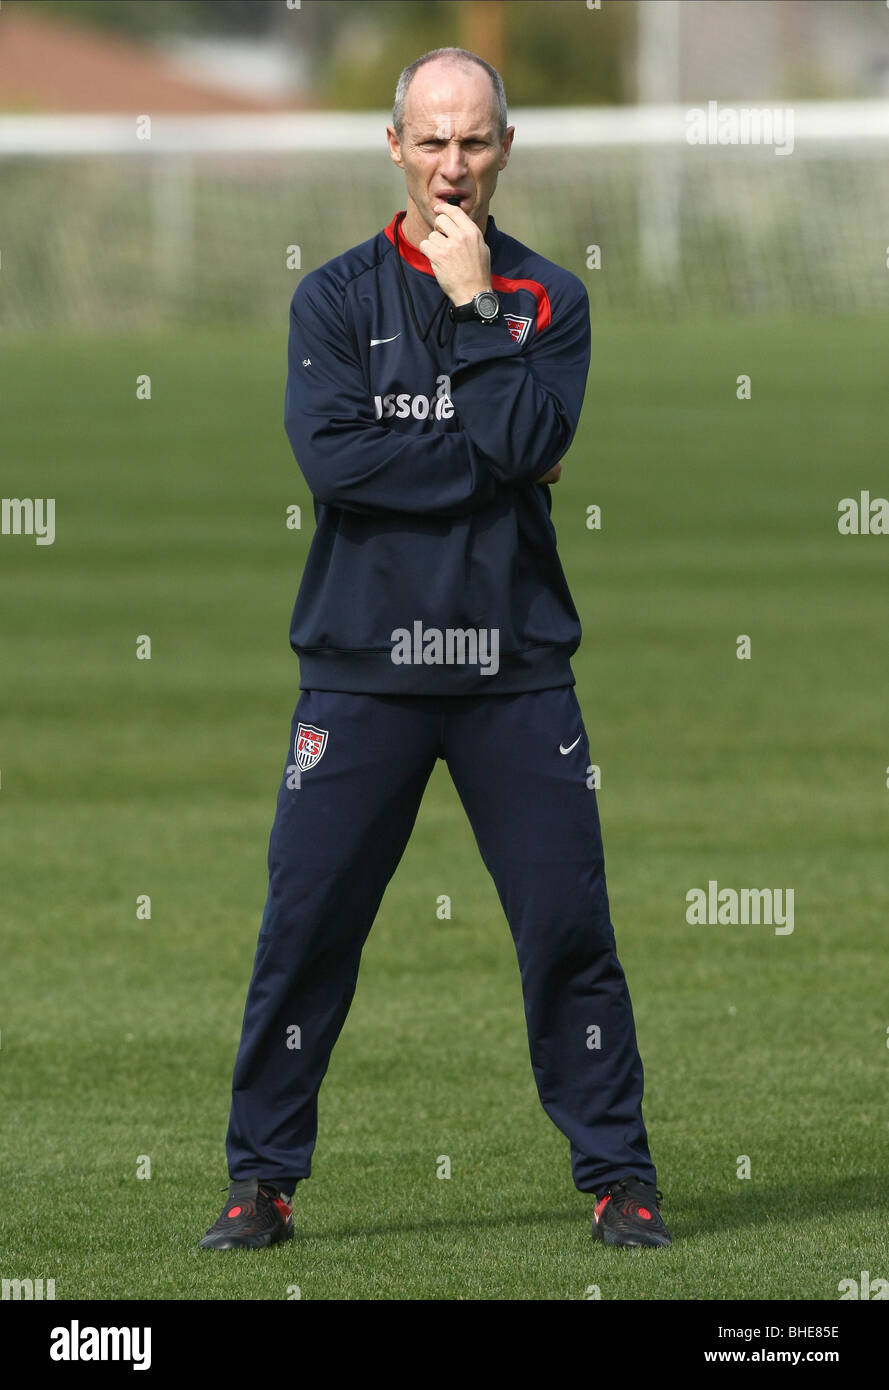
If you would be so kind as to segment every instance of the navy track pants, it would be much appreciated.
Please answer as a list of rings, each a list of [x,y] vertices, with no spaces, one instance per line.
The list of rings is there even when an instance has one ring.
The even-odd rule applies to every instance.
[[[297,704],[269,848],[269,884],[236,1059],[226,1148],[230,1178],[266,1177],[286,1187],[309,1175],[317,1133],[317,1095],[355,991],[361,952],[389,880],[402,857],[436,758],[444,758],[504,907],[518,956],[533,1073],[544,1110],[570,1141],[573,1181],[580,1191],[596,1192],[618,1177],[631,1175],[657,1183],[642,1116],[643,1074],[626,980],[617,956],[606,888],[603,850],[595,791],[588,787],[589,746],[573,686],[531,692],[473,697],[397,696],[303,690]],[[300,723],[313,727],[303,741],[309,759],[324,742],[320,759],[296,777],[294,745]]]

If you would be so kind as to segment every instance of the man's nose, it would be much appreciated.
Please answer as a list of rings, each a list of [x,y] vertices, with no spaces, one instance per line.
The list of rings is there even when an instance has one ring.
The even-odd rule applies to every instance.
[[[467,165],[466,156],[461,143],[455,139],[451,139],[443,153],[439,172],[450,182],[455,183],[466,173]]]

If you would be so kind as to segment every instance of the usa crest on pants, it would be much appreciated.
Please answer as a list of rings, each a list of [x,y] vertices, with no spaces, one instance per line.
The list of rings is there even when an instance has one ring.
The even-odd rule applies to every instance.
[[[294,744],[294,752],[297,763],[301,771],[307,771],[318,763],[325,750],[328,737],[328,731],[299,722]]]

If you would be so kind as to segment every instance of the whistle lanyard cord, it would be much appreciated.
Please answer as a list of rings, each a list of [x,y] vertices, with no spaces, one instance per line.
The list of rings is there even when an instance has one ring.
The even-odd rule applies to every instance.
[[[436,339],[438,347],[445,347],[453,336],[456,327],[447,317],[441,318],[449,298],[443,294],[441,301],[432,316],[424,332],[421,328],[415,310],[404,269],[400,245],[399,227],[407,213],[401,213],[395,222],[395,246],[401,280],[409,307],[411,318],[416,332],[421,342],[425,342],[438,319]],[[449,326],[450,330],[446,336],[442,336],[442,324]]]

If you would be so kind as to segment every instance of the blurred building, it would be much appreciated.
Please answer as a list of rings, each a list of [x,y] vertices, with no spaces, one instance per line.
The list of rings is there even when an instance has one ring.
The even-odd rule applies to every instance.
[[[672,100],[698,102],[717,95],[722,100],[848,99],[889,96],[889,12],[883,0],[636,0],[638,56],[642,36],[651,28],[658,34],[655,74],[645,77],[637,99]],[[649,89],[667,89],[670,95],[649,97]]]
[[[0,110],[9,113],[134,113],[194,115],[305,109],[307,101],[286,76],[296,68],[288,60],[288,48],[270,39],[171,38],[165,43],[148,42],[77,23],[32,4],[4,9],[0,15]]]

